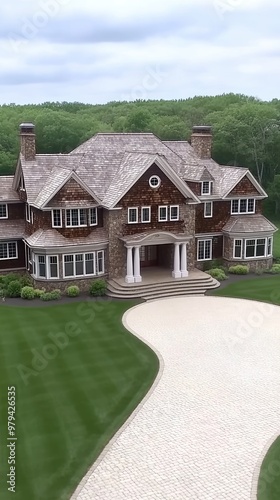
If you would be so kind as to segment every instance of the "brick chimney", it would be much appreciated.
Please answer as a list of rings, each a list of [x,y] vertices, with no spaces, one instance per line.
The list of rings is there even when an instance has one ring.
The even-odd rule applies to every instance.
[[[212,132],[210,126],[193,126],[193,132],[191,136],[191,145],[194,149],[196,153],[200,158],[205,159],[211,159],[212,153]]]
[[[20,126],[20,151],[21,153],[24,157],[26,161],[34,161],[36,156],[36,141],[35,128],[34,124],[30,123],[22,123]]]

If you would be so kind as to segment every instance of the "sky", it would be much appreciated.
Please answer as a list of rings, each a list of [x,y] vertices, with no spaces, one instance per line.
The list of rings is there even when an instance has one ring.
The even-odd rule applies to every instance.
[[[231,92],[251,95],[267,101],[280,96],[280,32],[279,28],[280,10],[280,0],[104,0],[97,2],[90,0],[11,0],[0,5],[0,104],[10,103],[23,104],[51,101],[75,101],[95,104],[113,101],[133,101],[137,99],[183,99],[197,95],[214,95]]]

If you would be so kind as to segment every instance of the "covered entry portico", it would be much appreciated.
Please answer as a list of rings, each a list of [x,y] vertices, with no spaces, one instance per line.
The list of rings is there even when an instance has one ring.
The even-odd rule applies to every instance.
[[[170,272],[173,278],[179,279],[188,277],[187,252],[187,243],[193,237],[182,234],[177,234],[173,233],[156,231],[151,233],[143,233],[125,237],[121,239],[125,244],[127,254],[126,257],[126,274],[125,279],[126,283],[142,283],[141,266],[141,256],[148,253],[143,251],[143,247],[160,246],[164,245],[173,246],[172,259],[167,267],[170,268]],[[157,252],[150,252],[154,255],[157,255]],[[162,250],[164,253],[164,248],[160,248],[162,255]]]

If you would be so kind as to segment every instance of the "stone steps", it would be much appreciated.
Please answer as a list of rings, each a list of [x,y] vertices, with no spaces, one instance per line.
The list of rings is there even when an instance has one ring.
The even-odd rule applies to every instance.
[[[122,284],[113,279],[108,281],[107,291],[107,295],[114,298],[125,299],[131,299],[140,298],[146,300],[151,300],[160,298],[184,295],[204,295],[207,290],[216,288],[220,285],[218,281],[207,275],[205,277],[197,279],[188,279],[176,281],[172,280],[146,284],[141,283],[137,284]]]

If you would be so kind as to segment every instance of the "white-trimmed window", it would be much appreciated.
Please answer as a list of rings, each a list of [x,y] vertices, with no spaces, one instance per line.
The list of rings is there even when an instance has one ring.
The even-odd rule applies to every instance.
[[[201,182],[201,195],[211,195],[212,185],[212,181],[205,181]]]
[[[233,257],[237,259],[241,259],[242,257],[242,251],[243,243],[242,239],[235,239],[234,242],[234,246]]]
[[[150,223],[151,221],[151,207],[149,206],[143,206],[145,207],[141,207],[141,222],[144,223]]]
[[[273,239],[272,237],[268,237],[267,240],[267,256],[272,256],[273,250]]]
[[[159,206],[158,209],[158,220],[159,222],[163,222],[168,221],[168,206]]]
[[[11,241],[9,242],[1,242],[0,245],[0,260],[17,259],[18,257],[18,253],[17,242],[15,241]]]
[[[255,200],[254,198],[250,198],[248,199],[238,199],[232,200],[231,205],[231,213],[232,215],[237,214],[254,214],[255,212]]]
[[[260,238],[258,239],[251,239],[245,240],[245,258],[248,259],[248,258],[265,257],[266,255],[266,238]]]
[[[170,217],[170,221],[178,221],[179,219],[179,206],[177,205],[171,205],[170,208],[170,213],[169,211]]]
[[[56,209],[52,210],[52,227],[57,227],[61,228],[62,226],[62,213],[61,209]]]
[[[65,278],[69,278],[85,276],[90,276],[104,274],[104,250],[100,251],[83,254],[68,254],[63,256],[63,270]]]
[[[151,186],[154,190],[155,189],[159,187],[161,183],[161,179],[156,175],[154,175],[150,177],[149,182],[150,188]]]
[[[90,226],[96,226],[98,224],[97,207],[93,207],[95,208],[90,208],[89,213],[90,222]]]
[[[197,247],[197,259],[198,261],[202,261],[211,260],[212,258],[212,239],[206,239],[204,240],[198,240]]]
[[[87,213],[86,209],[66,209],[66,227],[82,227],[87,226]]]
[[[8,217],[8,208],[7,204],[0,204],[0,219],[7,219]]]
[[[26,209],[26,213],[25,211],[26,217],[26,221],[29,222],[30,222],[31,218],[31,211],[30,206],[27,202],[25,206]]]
[[[213,202],[209,201],[211,202],[205,202],[204,205],[204,218],[212,218],[213,216]]]
[[[32,265],[33,263],[33,275],[38,278],[49,279],[59,279],[58,262],[58,256],[39,255],[33,254]]]
[[[128,209],[128,223],[130,224],[134,224],[138,223],[138,207],[131,207],[129,208]]]

